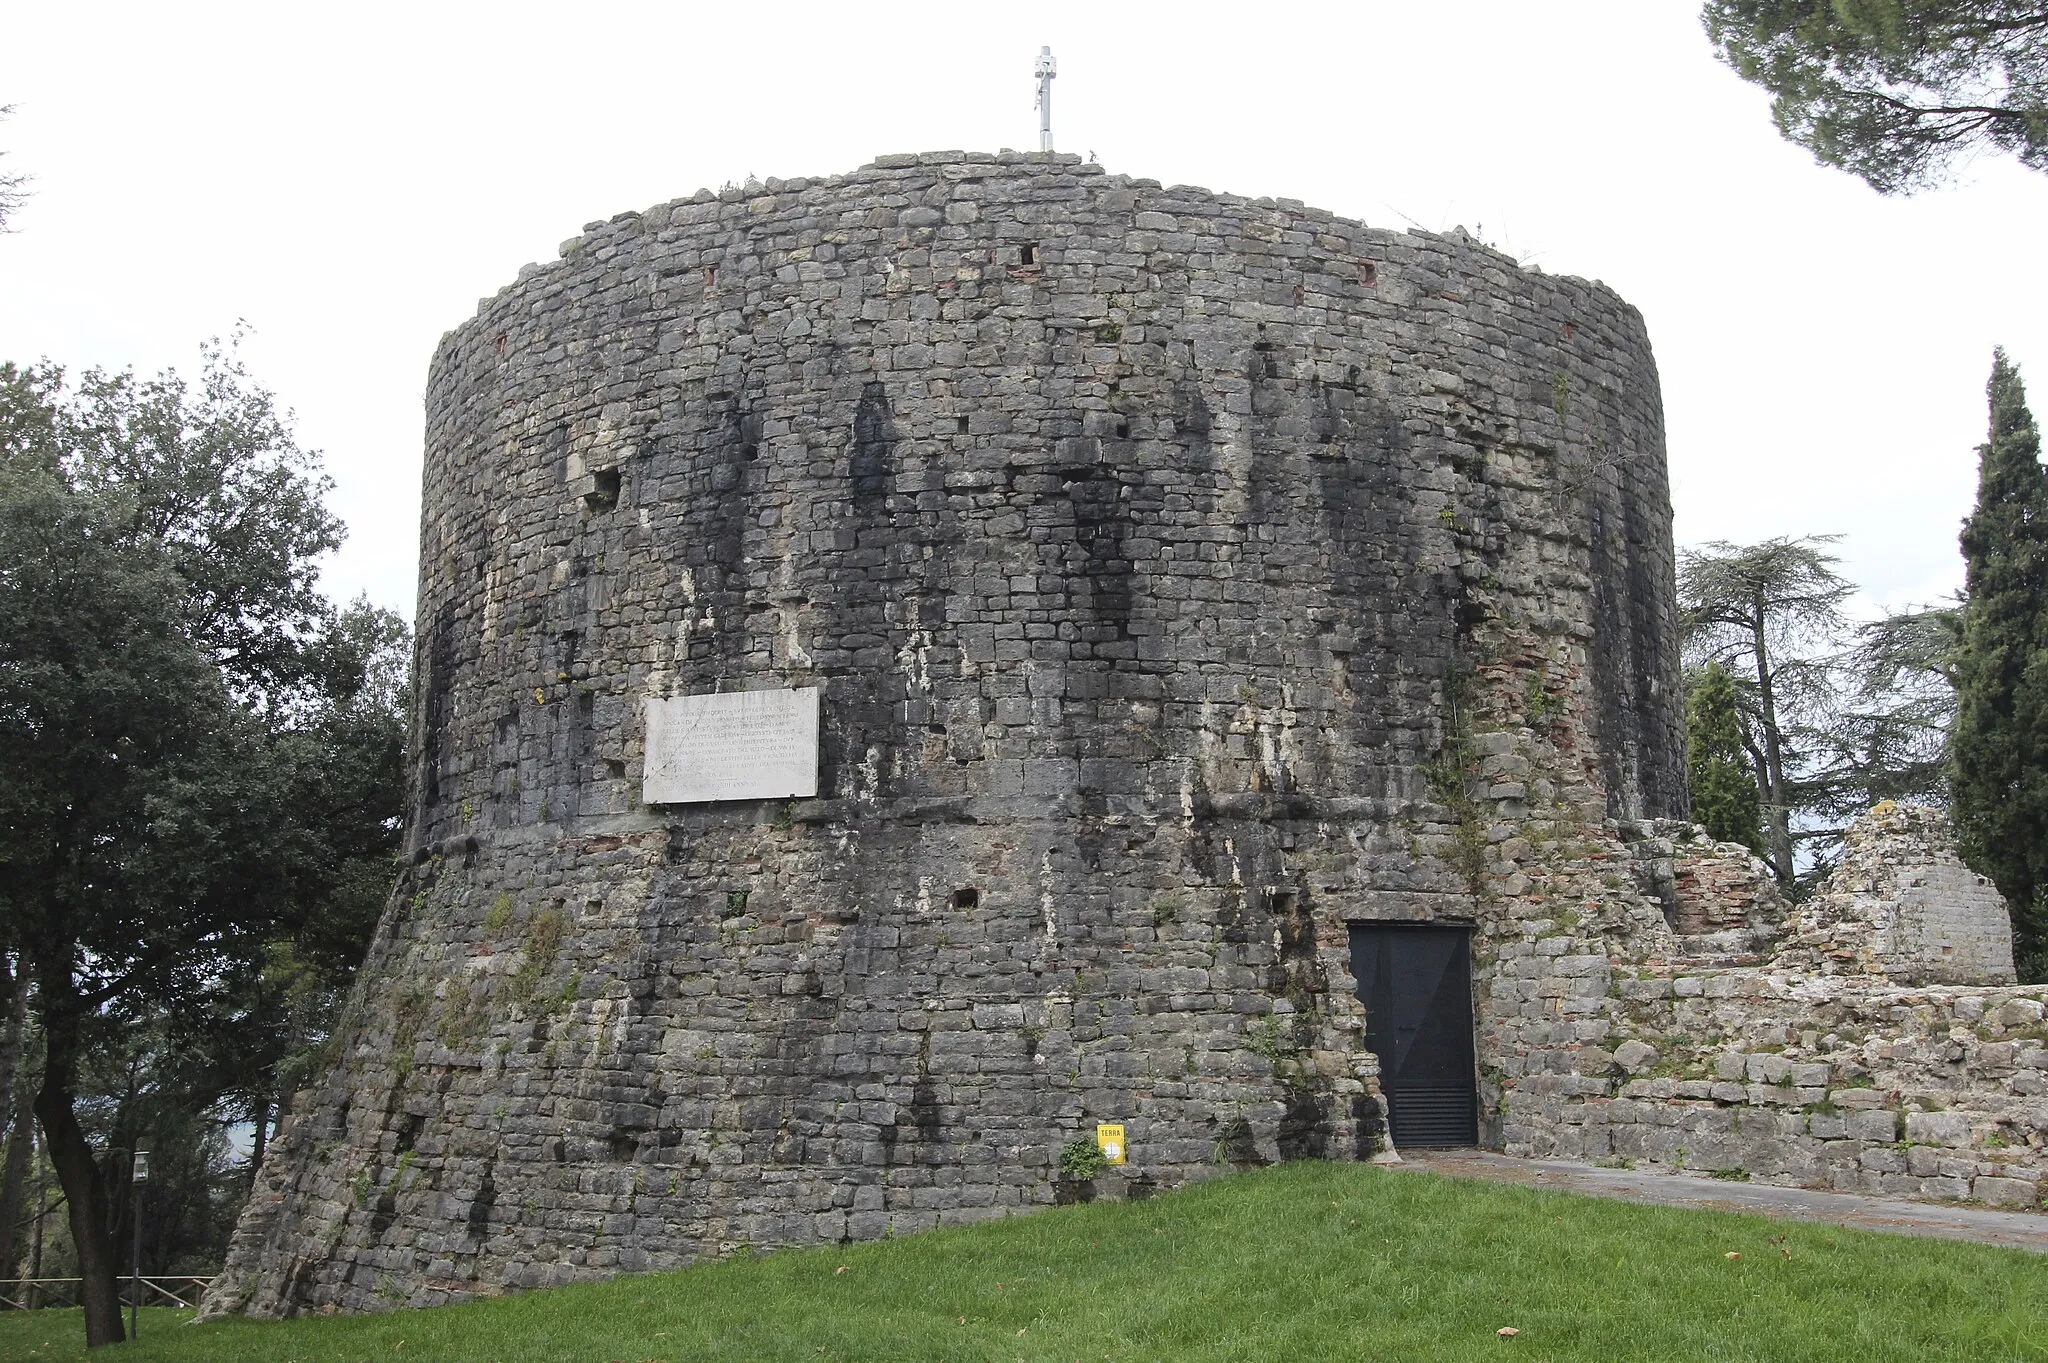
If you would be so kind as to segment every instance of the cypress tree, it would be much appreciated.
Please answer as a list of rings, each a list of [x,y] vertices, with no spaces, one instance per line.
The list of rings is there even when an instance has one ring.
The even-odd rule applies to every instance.
[[[1719,662],[1709,662],[1696,678],[1686,701],[1688,777],[1694,820],[1718,841],[1741,843],[1762,854],[1759,790],[1743,742],[1732,677]]]
[[[1960,537],[1967,572],[1962,637],[1956,661],[1957,715],[1951,738],[1951,795],[1955,825],[1965,860],[1994,881],[2012,908],[2016,957],[2022,981],[2048,978],[2048,788],[2048,477],[2040,464],[2040,437],[2018,372],[1999,349],[1988,386],[1990,437],[1981,448],[1978,502]]]

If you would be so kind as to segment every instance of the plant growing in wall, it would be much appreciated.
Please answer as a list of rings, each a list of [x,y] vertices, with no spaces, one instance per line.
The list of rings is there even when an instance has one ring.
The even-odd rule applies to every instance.
[[[1088,1181],[1097,1177],[1110,1167],[1108,1160],[1092,1136],[1084,1134],[1076,1137],[1064,1144],[1059,1151],[1058,1167],[1064,1177],[1077,1181]]]

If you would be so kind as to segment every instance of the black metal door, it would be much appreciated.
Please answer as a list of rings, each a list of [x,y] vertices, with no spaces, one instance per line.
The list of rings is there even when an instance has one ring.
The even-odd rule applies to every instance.
[[[1367,1015],[1366,1045],[1380,1060],[1380,1087],[1389,1100],[1392,1141],[1396,1148],[1439,1148],[1477,1145],[1477,1104],[1468,929],[1460,927],[1352,924],[1350,931],[1352,968]]]

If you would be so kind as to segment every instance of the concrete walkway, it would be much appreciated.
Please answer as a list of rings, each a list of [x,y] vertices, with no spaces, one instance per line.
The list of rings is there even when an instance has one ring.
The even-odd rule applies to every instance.
[[[1964,1207],[1752,1183],[1738,1183],[1688,1175],[1608,1168],[1570,1161],[1519,1159],[1480,1150],[1402,1152],[1402,1164],[1388,1167],[1533,1186],[1647,1204],[1738,1212],[1894,1233],[1956,1239],[2048,1254],[2048,1214]]]

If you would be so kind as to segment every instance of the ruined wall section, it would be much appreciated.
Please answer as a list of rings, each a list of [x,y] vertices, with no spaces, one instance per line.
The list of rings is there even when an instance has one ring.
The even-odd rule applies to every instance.
[[[1902,984],[2016,983],[2009,909],[1994,885],[1961,862],[1946,816],[1938,810],[1886,801],[1855,822],[1845,834],[1841,860],[1821,889],[1793,912],[1777,956],[1782,965],[1822,974],[1878,975]]]
[[[1062,1195],[1056,1148],[1100,1119],[1128,1124],[1134,1194],[1241,1163],[1372,1154],[1383,1130],[1348,961],[1348,921],[1472,921],[1484,976],[1536,919],[1595,953],[1669,947],[1657,904],[1554,869],[1594,845],[1625,881],[1630,855],[1604,820],[1683,815],[1684,790],[1660,397],[1640,317],[1601,286],[1533,273],[1466,237],[1378,231],[1303,207],[1109,176],[1068,156],[888,157],[854,175],[705,195],[594,225],[444,339],[429,383],[412,864],[382,925],[329,1073],[274,1144],[210,1308],[268,1312],[428,1303],[773,1245],[866,1238],[1031,1208]],[[650,808],[639,804],[645,696],[801,684],[825,689],[819,799]],[[1512,1025],[1482,982],[1481,1035],[1505,1047],[1561,1025],[1545,999]]]
[[[1959,864],[1939,812],[1883,803],[1850,827],[1841,865],[1777,927],[1765,870],[1744,849],[1637,827],[1624,839],[1589,837],[1553,855],[1548,870],[1553,918],[1526,911],[1502,922],[1484,991],[1492,1030],[1484,1048],[1500,1147],[1515,1155],[1574,1158],[1790,1185],[2036,1207],[2048,1193],[2048,987],[2014,985],[2004,906]],[[1679,885],[1680,926],[1722,930],[1677,934],[1660,946],[1587,929],[1611,920],[1615,901],[1651,897],[1664,879]]]

